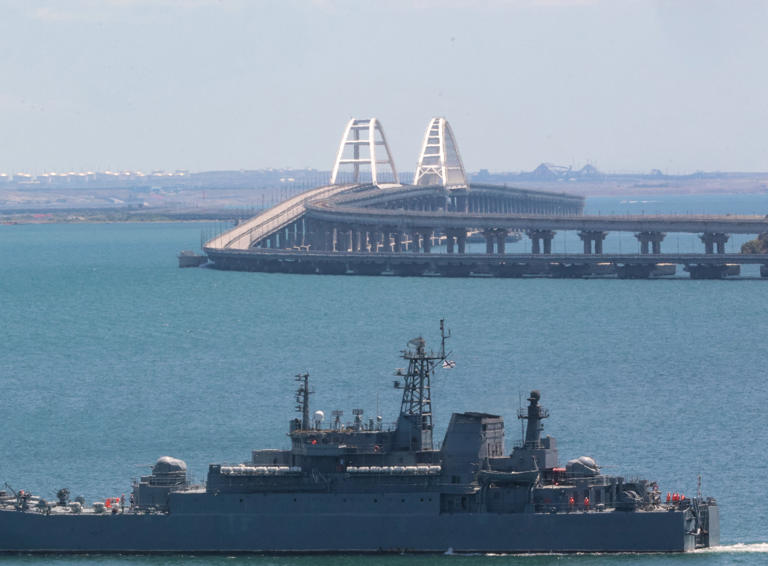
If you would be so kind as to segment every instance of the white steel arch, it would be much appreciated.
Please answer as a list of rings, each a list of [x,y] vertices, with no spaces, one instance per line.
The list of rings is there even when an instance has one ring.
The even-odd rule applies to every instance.
[[[436,117],[431,120],[426,130],[413,183],[415,185],[443,185],[447,190],[468,189],[468,185],[464,168],[452,130],[447,120],[442,117]]]
[[[371,182],[375,185],[379,185],[380,170],[378,165],[389,165],[394,183],[399,185],[399,181],[394,162],[380,122],[375,118],[366,119],[351,119],[346,127],[339,146],[330,181],[332,185],[351,182],[357,184],[361,183],[361,166],[370,166]],[[352,165],[353,179],[339,180],[339,168],[345,165]],[[383,148],[386,158],[379,158],[376,148]]]

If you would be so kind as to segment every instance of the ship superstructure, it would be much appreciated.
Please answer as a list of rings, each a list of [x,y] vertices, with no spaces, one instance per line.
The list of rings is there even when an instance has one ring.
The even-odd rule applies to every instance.
[[[289,422],[290,449],[254,451],[248,461],[237,465],[211,464],[204,487],[189,484],[184,461],[166,456],[134,484],[130,500],[100,502],[87,506],[60,492],[58,502],[47,502],[24,493],[6,493],[0,497],[0,551],[127,552],[382,552],[394,551],[459,552],[678,552],[719,544],[718,506],[713,499],[675,497],[667,500],[654,482],[604,475],[592,457],[575,458],[560,467],[555,439],[541,434],[548,412],[540,405],[541,393],[533,390],[517,416],[526,424],[522,440],[506,455],[503,417],[481,412],[453,413],[440,449],[433,446],[431,380],[437,367],[451,367],[444,347],[448,336],[441,321],[441,344],[438,352],[428,350],[422,337],[411,340],[402,354],[408,369],[398,370],[395,387],[403,391],[396,425],[385,430],[381,416],[365,419],[363,411],[354,409],[352,422],[342,423],[343,412],[334,410],[327,426],[322,410],[311,414],[309,374],[297,375],[297,417]]]

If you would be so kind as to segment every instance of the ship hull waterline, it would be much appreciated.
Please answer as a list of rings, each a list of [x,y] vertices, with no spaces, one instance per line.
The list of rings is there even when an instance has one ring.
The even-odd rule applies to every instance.
[[[684,511],[641,512],[533,513],[509,514],[471,513],[442,514],[435,516],[406,513],[401,514],[317,513],[310,516],[299,513],[269,514],[121,514],[109,516],[89,515],[44,515],[39,513],[0,511],[1,552],[8,553],[276,553],[471,552],[540,553],[557,552],[681,552],[695,550],[695,534],[686,532]]]

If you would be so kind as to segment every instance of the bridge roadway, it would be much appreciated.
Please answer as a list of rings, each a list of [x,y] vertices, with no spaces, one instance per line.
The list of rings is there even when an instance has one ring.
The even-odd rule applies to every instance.
[[[403,275],[439,274],[448,276],[485,275],[511,276],[537,274],[576,276],[605,272],[608,265],[618,276],[647,277],[659,274],[658,264],[684,265],[693,277],[718,278],[739,270],[741,264],[761,264],[761,274],[768,277],[768,255],[725,254],[725,246],[730,234],[760,234],[768,232],[768,217],[724,215],[662,215],[582,216],[583,199],[554,193],[539,193],[498,186],[483,186],[447,193],[442,187],[389,185],[378,187],[359,185],[328,185],[312,189],[283,202],[205,243],[204,250],[217,268],[262,271],[281,271],[311,273],[395,273]],[[700,233],[705,254],[662,254],[662,242],[668,232]],[[640,254],[612,255],[603,253],[603,240],[610,231],[634,232],[640,244]],[[552,254],[552,241],[557,231],[577,231],[583,242],[584,254]],[[510,231],[526,232],[531,240],[531,254],[505,254],[505,242]],[[485,240],[485,254],[466,253],[468,232],[479,231]],[[445,241],[445,254],[433,248]]]
[[[369,184],[325,185],[303,192],[265,211],[232,229],[217,236],[206,243],[204,249],[247,249],[264,244],[266,240],[284,230],[301,235],[300,241],[308,241],[308,230],[304,223],[306,214],[311,204],[322,202],[327,207],[342,215],[348,204],[384,210],[410,208],[420,211],[446,209],[448,197],[443,187],[435,186],[406,186],[394,184],[383,184],[375,187]],[[502,186],[484,185],[472,185],[471,192],[457,191],[453,193],[451,206],[456,206],[457,202],[465,209],[474,212],[502,211],[547,214],[579,214],[583,209],[584,197],[541,191],[534,191]]]
[[[555,216],[531,214],[469,213],[439,211],[372,209],[360,207],[338,206],[331,199],[307,204],[307,214],[310,219],[341,225],[353,224],[359,226],[393,226],[405,230],[415,228],[450,229],[463,229],[468,228],[482,230],[501,228],[512,230],[570,230],[604,232],[616,231],[647,232],[726,233],[757,234],[768,232],[768,217],[753,215],[635,215],[605,216],[585,215]]]
[[[221,249],[225,248],[246,250],[250,248],[253,244],[300,219],[306,213],[306,205],[313,200],[330,198],[353,187],[355,185],[331,185],[320,187],[303,192],[272,207],[232,229],[217,236],[205,243],[205,249]]]
[[[209,257],[218,269],[269,272],[376,275],[443,276],[485,276],[508,277],[536,276],[579,277],[602,275],[614,275],[625,278],[643,278],[675,274],[675,265],[683,265],[693,278],[717,279],[739,274],[739,264],[761,264],[761,276],[768,276],[768,254],[744,254],[734,253],[712,254],[681,253],[649,254],[467,254],[424,253],[304,251],[257,248],[250,250],[208,250]]]
[[[506,204],[507,212],[524,212],[542,214],[581,214],[584,206],[584,197],[548,191],[523,189],[509,186],[471,183],[468,191],[453,191],[447,194],[443,187],[434,185],[416,186],[411,185],[395,186],[383,190],[379,187],[359,186],[354,190],[334,195],[326,205],[338,208],[359,205],[364,208],[414,210],[445,210],[447,198],[450,210],[462,205],[469,212],[489,212],[496,208],[499,212],[503,212]]]

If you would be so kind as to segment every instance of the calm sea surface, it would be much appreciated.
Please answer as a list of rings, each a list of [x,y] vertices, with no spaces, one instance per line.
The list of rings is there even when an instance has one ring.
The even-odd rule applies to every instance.
[[[400,397],[392,387],[393,371],[404,364],[397,356],[409,338],[421,335],[436,345],[439,318],[447,318],[456,369],[439,372],[433,384],[434,413],[440,439],[452,411],[481,410],[505,415],[511,437],[519,431],[514,417],[522,395],[537,387],[551,413],[544,430],[558,439],[561,461],[582,455],[593,455],[608,473],[657,479],[663,490],[694,494],[699,473],[705,494],[716,496],[721,506],[722,549],[682,556],[542,556],[248,557],[3,557],[1,563],[330,565],[449,564],[453,565],[758,564],[768,563],[768,415],[768,347],[768,281],[604,280],[375,278],[242,273],[176,268],[176,252],[199,245],[200,233],[211,224],[181,224],[21,225],[0,227],[0,415],[0,481],[50,497],[62,486],[91,500],[128,493],[130,479],[146,472],[159,455],[172,455],[186,460],[194,477],[202,480],[209,463],[246,461],[253,447],[287,447],[287,423],[294,416],[293,375],[308,369],[314,384],[313,410],[364,408],[366,415],[382,414],[386,423],[395,419]],[[587,211],[604,213],[768,212],[768,196],[751,195],[719,197],[670,197],[647,199],[590,199]]]

